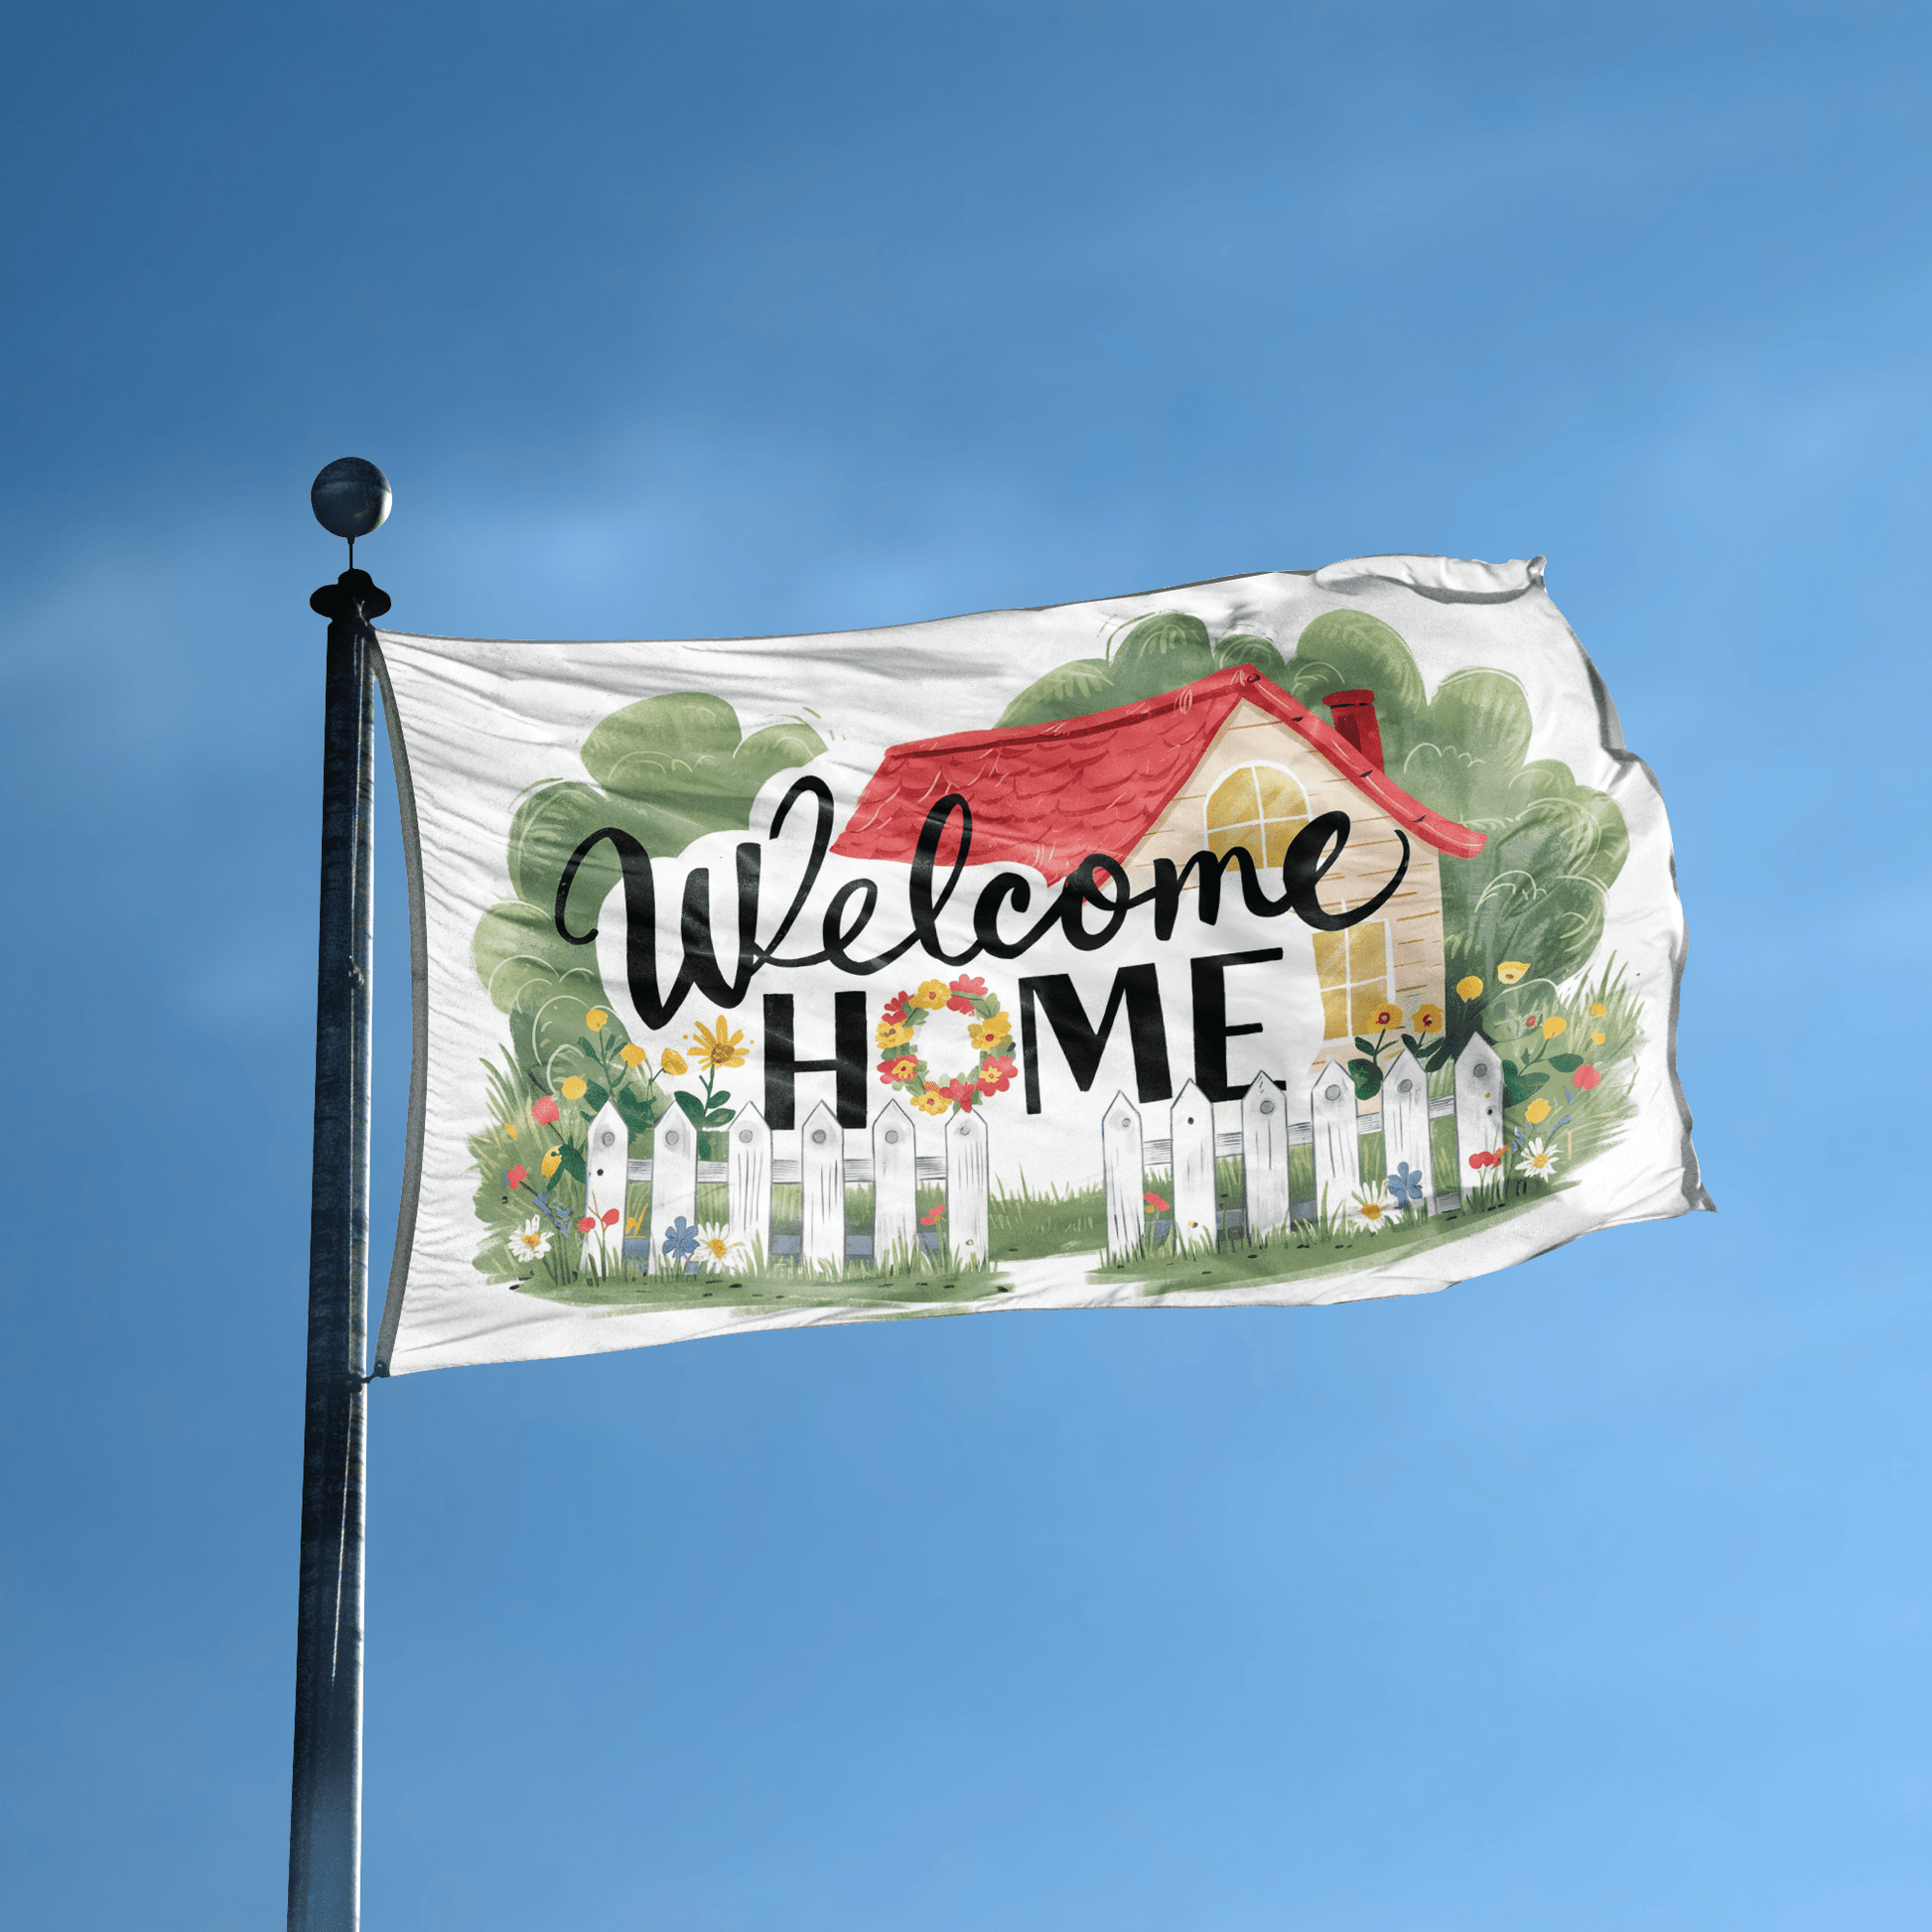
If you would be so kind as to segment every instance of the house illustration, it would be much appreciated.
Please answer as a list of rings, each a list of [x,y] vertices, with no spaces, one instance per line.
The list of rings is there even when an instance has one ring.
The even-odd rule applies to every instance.
[[[1093,852],[1119,858],[1137,892],[1151,883],[1153,861],[1164,856],[1179,867],[1204,847],[1218,856],[1244,846],[1264,876],[1280,867],[1290,841],[1314,816],[1339,809],[1353,827],[1345,850],[1321,883],[1320,901],[1332,912],[1359,906],[1384,887],[1401,860],[1398,828],[1410,838],[1409,867],[1401,887],[1374,916],[1341,931],[1311,934],[1327,1057],[1347,1058],[1354,1035],[1375,1035],[1374,1012],[1390,1000],[1411,1016],[1424,1004],[1443,1007],[1445,988],[1441,860],[1476,856],[1486,836],[1428,810],[1386,775],[1373,692],[1343,689],[1326,695],[1331,725],[1274,684],[1256,666],[1240,664],[1157,697],[1089,715],[1040,725],[962,733],[903,744],[888,750],[833,850],[852,858],[909,861],[929,806],[948,792],[964,796],[972,812],[972,864],[1026,865],[1056,885]],[[957,854],[950,830],[941,865]]]

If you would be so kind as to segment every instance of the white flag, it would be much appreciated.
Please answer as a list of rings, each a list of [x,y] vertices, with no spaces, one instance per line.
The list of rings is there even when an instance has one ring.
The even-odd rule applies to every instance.
[[[1385,556],[1065,606],[820,636],[672,642],[511,643],[380,633],[418,924],[417,1054],[402,1229],[377,1354],[381,1372],[588,1352],[774,1326],[1023,1309],[1300,1306],[1436,1290],[1610,1224],[1706,1208],[1672,1050],[1684,932],[1658,785],[1623,742],[1610,697],[1530,565]]]

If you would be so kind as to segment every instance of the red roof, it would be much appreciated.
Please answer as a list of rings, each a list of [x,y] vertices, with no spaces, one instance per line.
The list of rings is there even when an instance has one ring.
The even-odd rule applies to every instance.
[[[1238,665],[1160,696],[1089,715],[1038,725],[961,733],[898,745],[888,750],[833,850],[853,858],[910,862],[928,807],[948,792],[963,795],[972,810],[974,864],[1021,863],[1056,884],[1092,853],[1128,857],[1195,769],[1222,724],[1242,701],[1248,702],[1288,727],[1397,823],[1446,855],[1468,858],[1482,851],[1486,836],[1424,808],[1336,731],[1250,665]],[[948,864],[958,849],[954,817],[938,857]]]

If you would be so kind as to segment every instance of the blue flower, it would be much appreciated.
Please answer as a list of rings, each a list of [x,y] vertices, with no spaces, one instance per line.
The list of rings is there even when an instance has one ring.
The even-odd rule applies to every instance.
[[[1422,1205],[1424,1200],[1424,1183],[1422,1174],[1405,1163],[1400,1164],[1398,1171],[1388,1176],[1388,1189],[1396,1205],[1401,1208]]]
[[[695,1253],[699,1237],[697,1228],[689,1224],[681,1214],[665,1231],[662,1247],[663,1254],[668,1258],[679,1260],[687,1259]]]

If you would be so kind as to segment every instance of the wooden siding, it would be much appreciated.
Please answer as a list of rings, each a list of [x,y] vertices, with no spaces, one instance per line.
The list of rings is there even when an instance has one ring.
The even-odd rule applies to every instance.
[[[1246,701],[1234,708],[1189,777],[1125,862],[1135,891],[1152,883],[1152,860],[1164,856],[1178,866],[1206,846],[1205,807],[1212,790],[1231,769],[1248,764],[1273,764],[1289,772],[1303,788],[1311,817],[1334,809],[1346,813],[1353,827],[1347,849],[1323,881],[1321,896],[1325,905],[1342,910],[1374,895],[1392,874],[1402,855],[1394,820],[1290,730]],[[1419,1004],[1445,1004],[1445,972],[1440,857],[1432,847],[1411,835],[1409,869],[1401,888],[1375,916],[1388,924],[1391,943],[1391,997],[1409,1016]],[[1355,1050],[1345,1037],[1324,1043],[1323,1057],[1346,1057]]]

